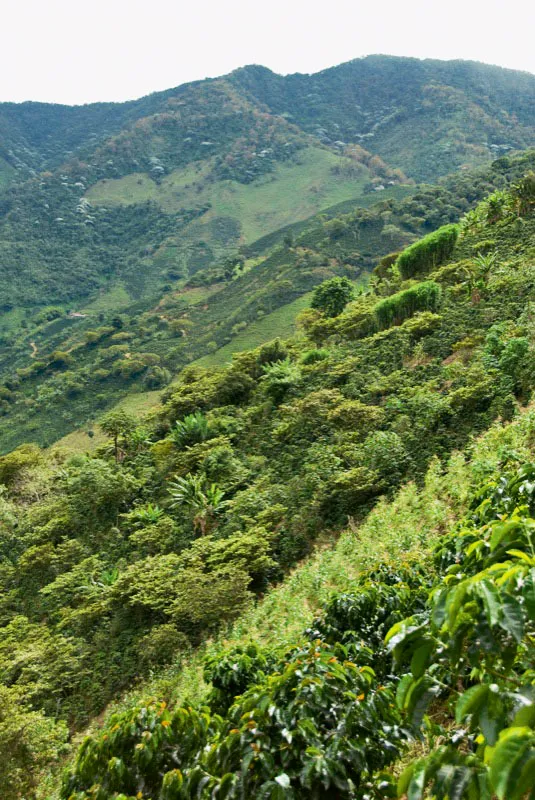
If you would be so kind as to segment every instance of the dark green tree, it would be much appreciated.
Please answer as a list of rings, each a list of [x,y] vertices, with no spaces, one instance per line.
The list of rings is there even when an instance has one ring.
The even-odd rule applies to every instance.
[[[311,305],[314,309],[319,310],[328,317],[335,317],[342,313],[347,304],[354,298],[354,289],[352,283],[345,277],[334,277],[324,282],[315,289]]]

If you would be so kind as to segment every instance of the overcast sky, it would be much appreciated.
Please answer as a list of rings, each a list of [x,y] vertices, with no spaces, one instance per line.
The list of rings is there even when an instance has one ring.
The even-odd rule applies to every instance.
[[[103,100],[127,100],[197,79],[221,75],[246,64],[262,64],[280,73],[313,72],[363,55],[381,53],[445,59],[460,58],[476,60],[535,73],[535,2],[531,0],[450,0],[440,3],[433,0],[276,0],[70,0],[2,0],[2,44],[0,50],[0,101],[36,100],[77,104]]]

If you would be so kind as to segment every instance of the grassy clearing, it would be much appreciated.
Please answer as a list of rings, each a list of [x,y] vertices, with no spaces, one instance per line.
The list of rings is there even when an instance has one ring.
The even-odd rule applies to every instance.
[[[59,440],[51,447],[51,453],[59,450],[70,454],[91,453],[108,439],[101,431],[99,426],[89,424],[83,429],[79,429],[70,433]],[[94,433],[92,437],[88,435],[88,429]]]
[[[56,442],[53,446],[53,450],[59,449],[72,453],[80,453],[91,452],[109,440],[102,432],[98,423],[89,422],[84,428],[73,431]],[[147,391],[128,395],[119,401],[115,407],[139,418],[160,405],[161,390]],[[88,435],[88,431],[92,432],[92,436]]]
[[[132,303],[132,298],[128,292],[122,284],[116,284],[106,289],[102,289],[97,297],[89,303],[79,310],[83,313],[92,314],[96,314],[100,312],[107,312],[124,307]]]
[[[130,394],[118,402],[116,408],[121,409],[130,414],[137,416],[142,416],[159,405],[162,390],[156,390],[152,391],[144,392],[134,394]]]
[[[146,175],[139,173],[122,178],[99,181],[87,193],[87,199],[95,205],[113,205],[139,203],[152,200],[158,203],[165,212],[173,213],[184,207],[194,207],[210,202],[211,208],[203,218],[204,223],[216,217],[231,217],[240,221],[244,241],[251,242],[265,234],[297,221],[306,219],[325,208],[358,197],[368,179],[368,172],[363,168],[358,175],[348,169],[346,173],[336,174],[332,169],[342,166],[349,167],[351,162],[319,147],[310,147],[302,152],[298,163],[277,166],[273,173],[248,185],[232,181],[223,181],[213,184],[205,180],[211,165],[197,170],[193,167],[173,171],[158,184]]]
[[[196,366],[209,367],[221,366],[231,361],[233,354],[256,348],[267,341],[277,337],[283,339],[288,338],[294,334],[296,329],[295,321],[298,314],[310,305],[312,292],[309,292],[260,319],[250,324],[229,343],[216,351],[193,362]]]
[[[309,292],[250,324],[230,342],[214,352],[200,358],[192,363],[205,368],[222,366],[230,362],[234,354],[255,348],[275,338],[286,339],[294,335],[296,331],[296,319],[299,313],[310,306],[313,292]],[[355,288],[362,287],[367,283],[369,276],[367,274],[353,281]]]
[[[1,313],[0,318],[0,332],[6,333],[20,328],[20,324],[25,316],[25,309],[22,307],[18,307]]]
[[[159,311],[165,311],[166,307],[170,306],[174,308],[179,307],[188,307],[205,302],[211,297],[225,287],[225,283],[217,283],[209,286],[203,286],[182,290],[167,293],[160,301],[154,310]]]

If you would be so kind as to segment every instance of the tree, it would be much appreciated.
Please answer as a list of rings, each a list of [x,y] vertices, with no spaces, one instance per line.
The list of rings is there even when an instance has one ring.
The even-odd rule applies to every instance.
[[[194,514],[193,523],[195,529],[200,531],[201,535],[205,535],[211,522],[224,505],[224,499],[225,494],[216,483],[206,484],[203,476],[188,474],[185,478],[179,477],[170,484],[170,493],[173,501],[170,507],[183,506],[190,508]]]
[[[352,283],[345,277],[335,277],[324,282],[315,289],[311,305],[312,308],[320,311],[328,317],[335,317],[341,314],[345,307],[354,297],[354,291]]]
[[[102,431],[113,439],[114,445],[114,452],[116,463],[124,456],[124,449],[119,446],[120,439],[122,438],[124,444],[134,429],[136,424],[136,419],[132,416],[123,410],[114,410],[105,415],[100,423]]]

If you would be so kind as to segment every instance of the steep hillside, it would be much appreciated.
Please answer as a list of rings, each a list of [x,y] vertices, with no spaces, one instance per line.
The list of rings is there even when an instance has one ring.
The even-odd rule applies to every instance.
[[[67,107],[33,103],[0,105],[0,352],[1,408],[12,422],[0,441],[3,450],[31,437],[44,444],[83,424],[127,391],[161,387],[182,366],[231,344],[248,327],[309,291],[329,275],[343,273],[354,279],[377,263],[378,258],[409,243],[414,236],[453,219],[488,191],[506,184],[511,161],[490,171],[473,192],[461,179],[438,198],[418,191],[416,204],[377,207],[371,217],[331,223],[309,221],[323,211],[329,218],[379,200],[400,200],[413,191],[412,178],[435,179],[451,170],[488,161],[491,157],[533,143],[534,76],[466,62],[435,62],[377,56],[353,61],[315,75],[278,76],[261,67],[247,67],[222,78],[192,83],[128,103]],[[311,228],[302,243],[291,240]]]
[[[301,315],[301,335],[239,354],[225,370],[188,367],[163,396],[163,408],[142,422],[116,411],[101,422],[109,442],[90,455],[69,457],[59,449],[44,451],[27,444],[0,459],[2,531],[0,601],[3,629],[0,657],[5,736],[0,737],[0,774],[7,799],[31,792],[41,772],[62,755],[67,729],[79,730],[133,681],[179,659],[245,611],[320,541],[360,521],[381,495],[391,495],[407,479],[421,482],[437,456],[444,461],[499,418],[509,420],[528,402],[534,386],[532,306],[534,290],[535,176],[529,172],[507,191],[497,190],[456,224],[446,225],[377,265],[370,290],[353,298],[349,279],[331,279],[314,291],[312,307]],[[489,678],[494,663],[504,692],[523,683],[532,647],[530,623],[511,586],[495,585],[492,568],[481,588],[452,600],[476,616],[472,596],[490,605],[492,638],[472,637],[472,628],[464,629],[476,674],[455,662],[455,641],[446,639],[452,661],[442,662],[436,611],[425,606],[429,588],[440,583],[445,567],[455,564],[450,582],[490,567],[484,524],[510,513],[525,492],[533,493],[530,472],[527,485],[509,475],[471,520],[474,530],[458,545],[455,535],[435,557],[436,571],[387,564],[354,585],[354,596],[338,598],[327,610],[325,619],[286,652],[231,654],[207,663],[206,677],[218,691],[194,698],[210,705],[209,713],[191,704],[171,713],[161,704],[127,711],[103,736],[88,741],[62,791],[63,798],[159,796],[177,799],[226,791],[228,797],[281,796],[276,786],[291,790],[296,798],[320,797],[326,789],[343,798],[384,797],[392,773],[382,774],[406,748],[438,686],[464,688]],[[403,669],[393,665],[382,646],[390,624],[416,613],[430,636],[410,639],[411,622],[391,642],[399,665],[418,646],[426,647],[411,663],[412,675],[399,684]],[[484,759],[465,762],[462,735],[459,753],[441,752],[442,763],[487,770]],[[355,215],[331,221],[329,248],[358,220]],[[490,735],[483,721],[483,741],[491,745],[511,721],[502,709]],[[516,566],[531,555],[522,536],[507,540]],[[303,727],[290,723],[295,688],[301,698]],[[518,459],[518,452],[504,444],[499,457]],[[482,665],[481,640],[494,660]],[[415,539],[406,539],[406,547],[419,550]],[[497,792],[500,799],[523,796]],[[246,695],[229,711],[236,695]]]
[[[534,153],[515,158],[505,158],[478,172],[454,176],[438,187],[421,187],[403,199],[384,199],[366,209],[351,202],[336,205],[332,210],[257,241],[226,259],[209,264],[190,278],[178,280],[162,297],[132,302],[126,290],[104,294],[95,302],[81,307],[84,316],[74,316],[61,307],[46,308],[20,319],[16,309],[5,315],[0,352],[0,374],[3,386],[0,408],[7,423],[0,435],[0,448],[5,451],[26,440],[48,445],[80,425],[91,431],[96,417],[126,394],[163,387],[183,366],[210,355],[210,363],[223,363],[235,352],[271,339],[282,319],[290,330],[297,312],[294,303],[328,277],[342,274],[353,280],[363,280],[382,257],[412,242],[416,237],[456,219],[492,189],[506,187],[535,165]],[[165,265],[171,245],[154,252],[153,259]],[[143,277],[132,267],[131,280],[142,286]],[[373,192],[365,198],[378,201]]]
[[[412,179],[433,180],[460,167],[475,166],[505,152],[534,144],[534,76],[466,62],[436,62],[375,56],[347,63],[315,75],[278,76],[261,67],[247,67],[226,77],[189,84],[128,103],[67,107],[33,103],[0,105],[0,187],[19,177],[0,194],[1,306],[5,309],[62,303],[76,304],[100,292],[122,287],[135,297],[161,294],[166,282],[188,275],[242,245],[339,202],[362,197],[364,192]]]
[[[35,103],[0,103],[0,157],[22,176],[58,166],[73,156],[97,150],[110,138],[122,140],[121,130],[138,131],[155,122],[155,117],[166,116],[157,125],[174,127],[176,112],[196,112],[197,101],[220,101],[223,94],[247,106],[284,116],[324,142],[366,142],[365,147],[406,170],[419,180],[434,178],[465,162],[473,165],[509,148],[521,148],[533,143],[535,77],[529,74],[469,61],[439,61],[376,55],[351,61],[316,74],[279,76],[262,66],[248,66],[220,79],[199,81],[125,103],[99,103],[76,107]],[[214,134],[214,127],[209,123],[200,130],[195,123],[185,151],[203,156],[200,134]],[[136,149],[135,159],[145,158],[148,142]],[[127,158],[124,152],[114,170],[126,168]],[[147,152],[161,158],[165,148],[153,147],[157,152]],[[217,151],[221,142],[211,143]]]

